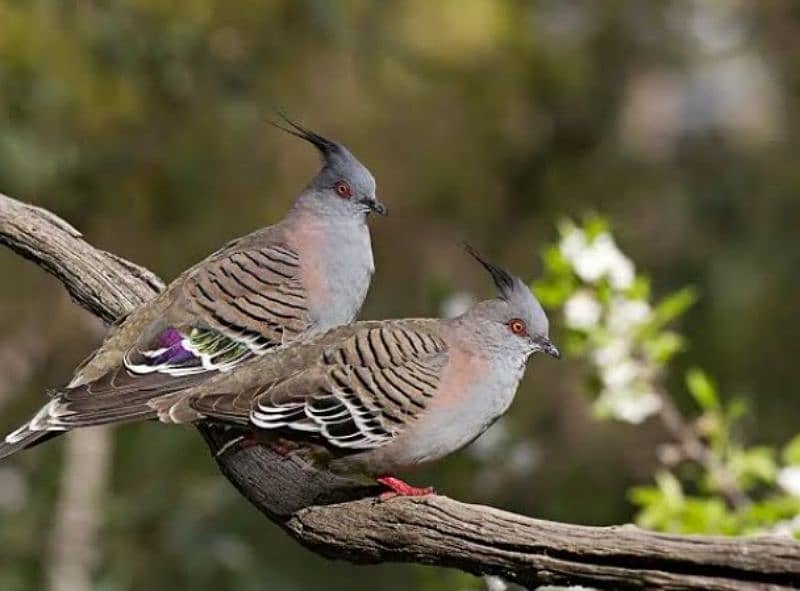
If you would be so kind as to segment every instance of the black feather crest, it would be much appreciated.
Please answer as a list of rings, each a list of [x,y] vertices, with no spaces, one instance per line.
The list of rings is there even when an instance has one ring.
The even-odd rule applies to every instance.
[[[270,119],[266,119],[267,123],[289,134],[304,140],[312,144],[326,157],[339,149],[338,144],[305,127],[301,124],[288,118],[281,110],[276,110],[278,115],[290,128]]]
[[[484,266],[491,275],[501,297],[506,298],[515,290],[515,279],[510,273],[486,260],[478,251],[468,244],[464,244],[465,251]]]

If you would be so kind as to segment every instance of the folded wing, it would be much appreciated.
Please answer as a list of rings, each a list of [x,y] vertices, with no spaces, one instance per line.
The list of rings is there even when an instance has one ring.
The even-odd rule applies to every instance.
[[[358,450],[378,447],[390,441],[427,410],[437,391],[447,359],[447,346],[439,337],[421,328],[411,328],[398,324],[365,327],[343,341],[324,350],[315,362],[283,379],[240,393],[207,393],[192,400],[191,406],[204,416],[224,421],[253,425],[261,429],[304,433],[337,448]]]
[[[267,247],[235,251],[218,257],[192,272],[183,284],[183,298],[179,304],[189,312],[187,321],[161,327],[156,334],[133,347],[124,356],[124,368],[133,375],[156,373],[177,377],[207,372],[227,371],[245,361],[277,347],[312,328],[297,254],[285,246],[273,245]]]

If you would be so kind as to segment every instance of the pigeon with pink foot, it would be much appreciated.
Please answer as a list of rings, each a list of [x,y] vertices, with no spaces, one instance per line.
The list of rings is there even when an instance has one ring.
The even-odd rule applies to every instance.
[[[25,428],[43,436],[79,427],[155,418],[167,423],[192,423],[210,421],[252,431],[262,440],[274,438],[291,444],[293,451],[338,474],[368,476],[388,488],[385,496],[417,496],[433,493],[432,489],[412,486],[393,476],[404,469],[436,461],[474,441],[509,408],[530,357],[539,352],[558,358],[559,352],[549,339],[547,316],[525,282],[472,253],[490,273],[499,292],[497,297],[478,303],[455,319],[416,319],[357,322],[290,344],[191,386],[165,393],[142,382],[132,381],[123,395],[97,395],[84,389],[60,391]],[[164,340],[161,349],[170,349],[171,340]]]

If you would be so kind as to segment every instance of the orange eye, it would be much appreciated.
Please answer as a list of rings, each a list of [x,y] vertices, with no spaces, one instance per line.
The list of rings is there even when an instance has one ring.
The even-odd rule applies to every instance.
[[[339,181],[334,185],[335,190],[340,197],[345,198],[350,198],[352,195],[352,191],[350,186],[347,182],[343,181]]]
[[[526,324],[523,320],[519,319],[512,319],[508,324],[509,328],[513,334],[518,336],[523,337],[528,335],[528,329]]]

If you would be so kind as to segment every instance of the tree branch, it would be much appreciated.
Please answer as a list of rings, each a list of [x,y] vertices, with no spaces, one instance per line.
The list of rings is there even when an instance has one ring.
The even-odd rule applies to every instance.
[[[527,586],[543,584],[579,584],[618,589],[697,589],[722,591],[750,589],[788,589],[800,585],[800,543],[772,537],[734,538],[662,535],[627,526],[602,528],[562,524],[533,519],[487,507],[464,504],[445,497],[399,498],[384,502],[364,497],[375,490],[316,470],[294,457],[283,457],[262,446],[228,446],[236,434],[212,425],[199,427],[225,476],[259,509],[306,547],[324,556],[359,563],[398,561],[452,567],[476,574],[495,574]],[[77,303],[107,321],[113,321],[156,294],[163,285],[151,272],[87,244],[76,230],[51,213],[0,195],[0,241],[59,278]]]

